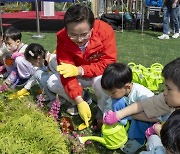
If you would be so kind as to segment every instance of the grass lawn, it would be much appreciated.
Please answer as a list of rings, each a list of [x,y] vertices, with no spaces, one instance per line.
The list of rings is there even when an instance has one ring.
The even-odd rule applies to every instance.
[[[150,31],[145,31],[143,35],[140,31],[132,31],[116,32],[116,38],[118,53],[118,61],[126,63],[131,62],[133,62],[147,66],[151,65],[153,63],[158,62],[164,65],[166,64],[177,57],[180,56],[179,47],[180,42],[180,38],[176,39],[171,38],[168,40],[161,40],[157,39],[157,36],[162,34],[161,32],[157,32],[148,30]],[[33,35],[37,33],[29,32],[23,32],[23,42],[24,42],[28,44],[33,42],[39,43],[45,47],[45,49],[50,51],[51,53],[56,47],[56,34],[55,32],[49,33],[41,33],[46,36],[45,39],[33,39],[32,36]]]
[[[118,52],[118,61],[126,63],[133,62],[144,65],[147,67],[156,62],[158,62],[164,65],[166,64],[180,55],[179,48],[180,39],[174,39],[170,38],[169,40],[158,40],[156,36],[161,35],[161,32],[150,31],[146,31],[142,35],[140,31],[124,31],[123,33],[121,32],[116,32],[116,37]],[[34,32],[22,32],[23,38],[22,37],[23,42],[28,44],[31,43],[38,43],[44,46],[45,49],[50,51],[51,53],[56,47],[56,36],[55,32],[49,33],[43,33],[46,37],[43,39],[34,39],[33,40],[32,35],[37,34]],[[85,152],[81,152],[84,153],[90,153],[88,154],[96,153],[111,154],[122,153],[119,149],[113,151],[109,150],[97,142],[92,142],[92,144],[88,145],[86,148]],[[93,129],[89,128],[81,132],[82,133],[86,135],[94,135],[98,136],[102,135],[99,133],[95,133],[94,134]],[[75,117],[71,117],[75,126],[75,128],[82,122],[79,117],[80,116],[73,116]],[[64,105],[61,109],[61,115],[64,116],[68,116],[65,112],[68,106],[69,105]],[[90,106],[94,116],[96,112],[95,105],[95,103],[94,103]],[[31,90],[34,95],[37,92],[33,90]],[[28,95],[27,100],[29,97],[33,97]]]

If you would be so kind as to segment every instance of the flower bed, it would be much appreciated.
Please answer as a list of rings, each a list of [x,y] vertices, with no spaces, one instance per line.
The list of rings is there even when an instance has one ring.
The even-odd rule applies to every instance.
[[[17,99],[10,101],[5,99],[3,94],[1,94],[0,100],[0,153],[68,153],[68,149],[65,143],[65,139],[60,132],[59,128],[56,122],[54,122],[53,118],[45,116],[44,113],[38,111],[37,107],[31,103],[26,100],[21,101]]]

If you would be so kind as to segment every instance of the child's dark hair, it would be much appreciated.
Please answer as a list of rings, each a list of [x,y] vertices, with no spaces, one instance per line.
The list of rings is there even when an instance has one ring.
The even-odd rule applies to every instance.
[[[46,53],[46,52],[43,47],[44,46],[39,45],[41,44],[32,43],[30,44],[29,44],[25,50],[24,55],[27,61],[28,60],[29,61],[38,59],[39,55],[40,56],[44,59],[45,59]]]
[[[9,38],[15,41],[18,40],[20,40],[21,42],[22,35],[20,31],[16,28],[12,26],[10,27],[4,32],[3,37],[4,40],[8,40]]]
[[[173,83],[177,86],[179,91],[180,91],[180,57],[177,58],[169,63],[163,68],[162,73],[162,74],[166,81],[167,79],[172,80]]]
[[[161,140],[164,147],[169,151],[174,154],[179,154],[180,152],[180,109],[176,110],[170,115],[170,116],[163,126],[160,133],[161,137]]]
[[[93,28],[94,22],[95,21],[93,12],[92,11],[90,8],[83,4],[78,4],[71,6],[66,12],[64,18],[64,23],[66,28],[67,28],[69,23],[76,22],[81,22],[85,20],[89,23],[90,28]]]
[[[102,88],[106,90],[112,90],[116,88],[121,88],[127,83],[131,83],[132,81],[132,71],[130,67],[129,66],[122,63],[113,63],[111,64],[110,64],[106,67],[102,76],[101,83]]]

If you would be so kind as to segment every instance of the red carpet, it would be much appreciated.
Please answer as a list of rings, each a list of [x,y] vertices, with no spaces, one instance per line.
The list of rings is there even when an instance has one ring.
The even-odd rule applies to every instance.
[[[8,26],[12,25],[16,27],[20,30],[36,30],[36,12],[34,11],[29,11],[25,12],[24,10],[24,12],[6,13],[2,14],[2,19],[4,27],[2,28],[6,29]],[[44,17],[43,12],[39,12],[40,26],[41,31],[57,31],[64,27],[63,22],[65,12],[55,12],[55,16],[45,16]]]

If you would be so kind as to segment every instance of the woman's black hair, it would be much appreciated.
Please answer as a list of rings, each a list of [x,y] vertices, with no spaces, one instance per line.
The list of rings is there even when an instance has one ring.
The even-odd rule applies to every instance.
[[[66,12],[64,18],[64,23],[67,30],[67,28],[69,23],[78,22],[76,23],[80,22],[84,21],[84,20],[88,22],[91,29],[92,27],[93,29],[94,21],[95,21],[93,12],[92,11],[90,8],[83,4],[75,4],[77,5],[72,5]]]

